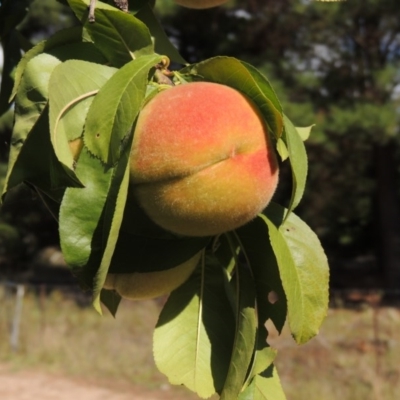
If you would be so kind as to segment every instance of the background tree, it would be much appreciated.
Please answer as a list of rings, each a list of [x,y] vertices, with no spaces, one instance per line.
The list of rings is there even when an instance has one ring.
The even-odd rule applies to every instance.
[[[47,38],[57,31],[71,26],[76,23],[75,18],[71,12],[66,6],[55,0],[23,0],[18,2],[10,1],[0,1],[0,34],[3,56],[4,60],[2,70],[0,109],[0,192],[2,189],[6,175],[13,121],[13,106],[7,102],[11,92],[16,65],[24,52],[31,48],[35,44]],[[30,269],[33,259],[42,248],[49,246],[56,246],[59,242],[57,225],[38,197],[32,194],[27,188],[22,187],[13,195],[14,199],[0,209],[0,265],[2,274],[12,274]]]

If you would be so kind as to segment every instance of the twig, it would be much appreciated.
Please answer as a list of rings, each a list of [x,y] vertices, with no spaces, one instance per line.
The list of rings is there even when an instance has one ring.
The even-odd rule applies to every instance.
[[[154,76],[156,81],[160,84],[164,84],[172,86],[174,86],[174,83],[171,78],[173,78],[174,74],[174,72],[169,70],[168,67],[170,63],[169,59],[166,57],[161,60],[161,62],[156,65],[156,69],[155,74]]]
[[[95,22],[95,14],[94,16],[96,4],[96,0],[90,0],[89,9],[88,21],[92,23]]]
[[[95,21],[95,16],[96,0],[90,0],[88,18],[89,22],[94,23]],[[125,12],[128,12],[129,8],[128,0],[114,0],[116,7]]]
[[[128,0],[114,0],[114,2],[118,8],[125,12],[128,12],[129,7]]]

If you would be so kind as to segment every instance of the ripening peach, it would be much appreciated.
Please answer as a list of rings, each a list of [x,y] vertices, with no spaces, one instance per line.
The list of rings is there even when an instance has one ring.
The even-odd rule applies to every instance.
[[[235,229],[255,218],[270,202],[278,183],[278,162],[265,124],[256,106],[243,93],[224,85],[206,82],[196,82],[171,87],[159,93],[145,105],[139,115],[134,135],[133,149],[131,154],[130,177],[133,192],[144,211],[154,222],[166,230],[182,235],[195,236],[214,235]]]
[[[205,9],[215,7],[223,4],[227,2],[229,0],[175,0],[176,3],[187,8],[196,9]]]

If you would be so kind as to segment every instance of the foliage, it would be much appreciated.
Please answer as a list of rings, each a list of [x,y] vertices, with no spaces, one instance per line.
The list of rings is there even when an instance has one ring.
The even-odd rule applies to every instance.
[[[2,94],[15,100],[15,116],[8,171],[3,191],[6,202],[12,190],[24,183],[40,196],[58,222],[61,246],[65,259],[82,286],[92,292],[94,307],[101,313],[101,301],[115,314],[119,295],[102,289],[108,272],[158,271],[174,267],[202,249],[202,261],[190,279],[171,294],[162,311],[154,332],[154,355],[157,366],[175,384],[183,384],[203,398],[219,393],[221,399],[239,399],[284,398],[276,369],[272,364],[275,354],[268,344],[265,323],[270,318],[280,331],[287,315],[292,333],[298,344],[305,343],[316,334],[326,314],[328,301],[328,269],[326,257],[316,235],[293,211],[303,196],[307,173],[307,160],[303,139],[307,137],[311,128],[297,129],[284,113],[280,102],[267,78],[253,66],[234,57],[215,57],[187,65],[168,40],[158,25],[147,0],[128,14],[106,3],[97,2],[94,22],[88,22],[88,0],[67,0],[80,25],[57,32],[48,40],[37,44],[25,53],[15,70],[13,87],[6,88]],[[283,162],[289,163],[292,175],[291,195],[285,206],[272,203],[255,220],[243,227],[216,237],[187,238],[174,235],[155,226],[129,198],[129,163],[136,119],[144,103],[167,83],[180,84],[199,80],[221,83],[239,90],[250,98],[259,109]],[[70,150],[70,141],[82,139],[83,147],[78,158]],[[175,71],[168,70],[170,59],[185,65]],[[273,305],[266,297],[273,292],[280,299]],[[129,212],[135,219],[126,223]],[[153,252],[160,257],[155,264]]]

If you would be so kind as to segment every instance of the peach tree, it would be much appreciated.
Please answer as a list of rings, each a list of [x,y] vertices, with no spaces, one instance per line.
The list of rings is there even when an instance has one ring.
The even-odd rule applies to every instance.
[[[219,56],[194,64],[187,64],[170,42],[154,15],[149,0],[131,1],[130,8],[123,10],[106,3],[83,0],[68,0],[68,4],[80,22],[80,26],[60,31],[27,51],[16,68],[11,98],[15,105],[15,117],[8,170],[3,199],[19,185],[27,185],[38,194],[58,223],[63,256],[83,290],[91,290],[94,308],[102,314],[103,305],[115,316],[121,297],[140,299],[170,293],[161,311],[154,332],[154,357],[157,366],[172,384],[183,385],[205,399],[217,392],[221,399],[285,399],[274,363],[276,351],[268,345],[267,319],[281,332],[286,320],[297,343],[303,344],[316,335],[328,309],[328,264],[317,236],[294,212],[304,193],[307,173],[307,159],[304,142],[312,127],[296,128],[283,111],[277,95],[266,77],[250,64],[231,57]],[[279,165],[290,164],[292,192],[285,205],[270,201],[278,181]],[[221,97],[215,87],[229,91],[228,97]],[[201,87],[206,91],[189,90]],[[175,101],[170,97],[179,92]]]

